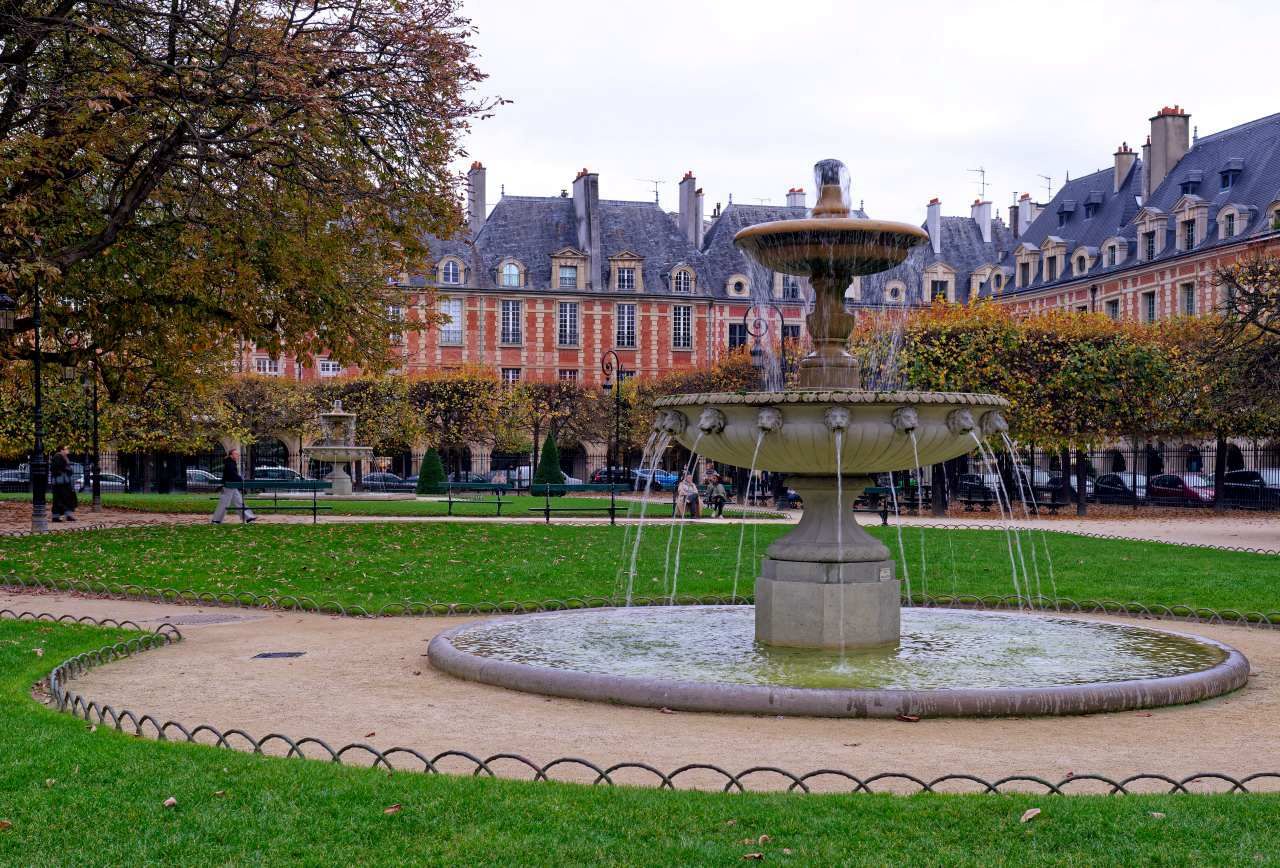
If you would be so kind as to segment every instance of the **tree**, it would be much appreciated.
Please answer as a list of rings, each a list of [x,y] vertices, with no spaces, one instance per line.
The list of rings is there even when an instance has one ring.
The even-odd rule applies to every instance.
[[[407,399],[412,412],[416,414],[415,424],[419,440],[441,450],[460,450],[470,443],[495,442],[502,391],[496,373],[491,369],[476,364],[455,369],[437,372],[409,381],[407,388]]]
[[[81,306],[79,296],[92,283],[108,316],[152,308],[142,319],[187,316],[207,330],[306,356],[321,346],[342,361],[376,365],[385,354],[386,311],[387,277],[421,267],[428,235],[448,236],[461,222],[450,169],[469,121],[499,102],[473,100],[469,90],[483,78],[472,62],[471,29],[453,0],[337,0],[322,7],[255,0],[19,0],[0,9],[0,284],[28,312],[37,287],[50,299],[50,324]],[[167,276],[164,281],[138,279],[148,260]],[[99,274],[77,281],[72,272],[90,263]],[[19,332],[33,328],[31,316],[18,318]],[[120,264],[99,267],[109,252]]]
[[[1251,341],[1263,336],[1280,337],[1280,254],[1257,252],[1214,271],[1213,283],[1224,290],[1226,298],[1222,331],[1226,342]]]
[[[442,462],[438,451],[433,448],[426,451],[421,462],[416,489],[416,495],[428,495],[439,494],[444,491],[445,475]]]
[[[544,432],[554,433],[571,419],[583,417],[591,399],[585,388],[575,381],[556,380],[552,381],[521,381],[505,391],[503,405],[502,418],[510,433],[532,431],[531,450],[536,448]]]
[[[542,446],[541,456],[537,470],[532,479],[533,485],[560,485],[564,483],[565,476],[560,468],[560,462],[558,449],[554,433],[548,432]]]

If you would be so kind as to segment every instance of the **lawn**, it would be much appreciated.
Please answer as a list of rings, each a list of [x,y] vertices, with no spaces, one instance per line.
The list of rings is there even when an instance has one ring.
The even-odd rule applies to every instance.
[[[355,864],[739,864],[747,853],[764,853],[764,862],[802,864],[1164,864],[1264,862],[1280,849],[1279,796],[1267,795],[1078,797],[959,795],[886,796],[686,793],[382,772],[312,761],[284,760],[200,746],[139,740],[38,706],[27,692],[58,661],[122,638],[124,633],[93,628],[0,621],[0,842],[0,864],[51,865],[331,864],[338,860]],[[1042,811],[1025,825],[1018,819],[1031,806]]]
[[[459,602],[530,601],[614,595],[625,591],[633,527],[538,525],[472,522],[455,524],[418,523],[222,526],[163,526],[0,540],[0,581],[10,578],[130,584],[187,590],[303,596],[371,608],[407,600]],[[1094,539],[1059,533],[1021,534],[1022,555],[1032,576],[1038,567],[1042,592],[1075,599],[1099,599],[1272,612],[1280,610],[1280,557],[1152,543]],[[1010,542],[1003,531],[904,528],[906,563],[914,593],[1011,594]],[[744,556],[738,574],[738,593],[749,594],[754,580],[753,557],[788,528],[771,525],[746,526],[692,522],[684,526],[677,591],[683,595],[726,595],[732,592],[740,533]],[[638,596],[660,596],[671,592],[679,531],[669,524],[644,527],[632,592]],[[900,558],[895,528],[872,528]]]

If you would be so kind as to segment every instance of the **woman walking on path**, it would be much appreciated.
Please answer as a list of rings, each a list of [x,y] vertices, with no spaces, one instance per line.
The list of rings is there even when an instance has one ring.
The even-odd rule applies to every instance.
[[[71,471],[71,463],[67,446],[63,444],[53,456],[50,469],[50,479],[52,490],[52,518],[53,522],[76,521],[74,511],[78,505],[77,496],[74,489],[74,477]]]
[[[245,523],[250,523],[256,520],[256,516],[252,510],[245,508],[242,492],[239,488],[227,487],[226,483],[231,482],[238,483],[243,481],[239,471],[239,449],[233,448],[228,453],[224,461],[222,482],[223,486],[214,514],[211,519],[212,524],[222,524],[229,507],[237,510]]]

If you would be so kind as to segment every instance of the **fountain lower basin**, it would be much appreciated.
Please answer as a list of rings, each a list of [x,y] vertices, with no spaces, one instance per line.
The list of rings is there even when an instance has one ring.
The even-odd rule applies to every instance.
[[[1239,651],[1210,639],[1144,627],[1037,614],[913,608],[903,610],[901,641],[892,646],[847,652],[772,647],[754,640],[751,606],[679,606],[671,607],[581,610],[525,615],[476,622],[439,634],[427,649],[433,666],[457,677],[526,692],[629,705],[707,712],[844,717],[1058,715],[1117,711],[1196,702],[1238,689],[1248,681],[1249,663]]]

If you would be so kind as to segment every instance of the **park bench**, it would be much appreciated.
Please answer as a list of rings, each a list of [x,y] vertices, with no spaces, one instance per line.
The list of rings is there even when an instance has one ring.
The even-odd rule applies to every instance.
[[[884,526],[888,526],[888,518],[891,500],[894,493],[891,488],[884,486],[871,486],[863,489],[862,497],[855,499],[853,507],[854,511],[878,513]]]
[[[481,504],[496,505],[496,515],[501,516],[502,507],[505,502],[502,497],[508,490],[508,485],[504,483],[470,482],[445,483],[447,498],[447,515],[452,516],[454,503]],[[470,497],[455,497],[454,492],[473,492],[480,496]],[[486,498],[484,494],[493,494],[492,498]]]
[[[529,512],[540,512],[544,514],[545,520],[548,525],[553,512],[608,512],[610,519],[610,524],[615,526],[617,513],[620,509],[616,500],[616,493],[620,490],[628,490],[628,486],[601,483],[557,484],[537,483],[530,486],[530,494],[544,496],[544,505],[529,508]],[[606,493],[610,494],[609,506],[589,507],[557,507],[552,505],[552,498],[571,493]]]
[[[313,523],[317,523],[319,511],[332,510],[332,505],[321,504],[318,499],[318,493],[332,489],[332,483],[324,480],[284,480],[272,479],[250,480],[223,482],[223,488],[242,490],[241,518],[243,522],[247,510],[262,511],[311,511]],[[279,497],[282,492],[295,493],[311,493],[310,503],[281,503]]]

